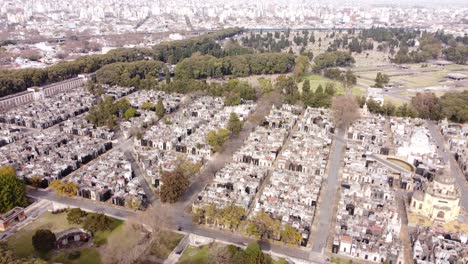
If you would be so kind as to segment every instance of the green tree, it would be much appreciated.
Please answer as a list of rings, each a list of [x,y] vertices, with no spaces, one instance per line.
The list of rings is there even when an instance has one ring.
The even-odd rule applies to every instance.
[[[292,74],[294,79],[298,82],[301,80],[305,73],[307,73],[310,67],[310,64],[308,56],[302,55],[296,59],[296,65]]]
[[[260,239],[271,238],[276,238],[279,234],[280,229],[280,225],[279,221],[272,219],[270,215],[266,211],[262,211],[255,215],[251,220],[247,228],[247,233],[256,237]]]
[[[50,183],[49,187],[55,190],[57,195],[68,196],[73,196],[77,195],[79,187],[74,183],[72,182],[63,182],[59,180],[55,180]]]
[[[43,181],[41,177],[37,176],[34,176],[29,179],[30,184],[34,187],[37,188],[41,187],[41,185]]]
[[[403,117],[410,117],[414,118],[417,117],[417,113],[410,104],[406,103],[401,104],[396,110],[395,114],[398,116]]]
[[[286,243],[296,245],[300,245],[300,244],[302,240],[302,235],[293,227],[288,224],[287,224],[281,232],[280,231],[281,241],[282,241]]]
[[[82,224],[84,221],[87,214],[84,210],[83,212],[80,208],[72,208],[74,209],[70,209],[67,214],[67,219],[70,224]]]
[[[95,233],[99,231],[110,230],[113,222],[112,219],[107,216],[103,214],[93,213],[89,213],[86,217],[83,223],[83,228],[93,233]]]
[[[155,108],[154,104],[150,102],[143,102],[141,106],[142,110],[154,110]]]
[[[383,74],[380,72],[378,72],[376,76],[375,81],[374,87],[382,88],[386,85],[384,84],[388,84],[390,80],[389,76],[387,74]]]
[[[447,93],[440,98],[440,102],[442,109],[443,115],[453,122],[465,123],[468,122],[468,91],[466,90],[462,92]]]
[[[232,112],[230,115],[230,119],[229,117],[227,128],[232,134],[237,135],[242,131],[243,123],[239,118],[236,113]]]
[[[131,107],[127,109],[124,114],[124,118],[125,120],[129,120],[131,118],[135,117],[137,112],[136,109],[135,109]]]
[[[17,177],[14,168],[10,166],[2,166],[0,169],[0,213],[4,213],[12,209],[17,206],[23,207],[27,205],[26,192],[24,182]]]
[[[368,108],[369,112],[377,114],[382,114],[383,112],[382,108],[380,104],[380,103],[375,100],[371,98],[369,98],[366,103]]]
[[[158,99],[156,106],[156,113],[159,118],[161,118],[165,115],[166,109],[165,111],[164,105],[162,99]]]
[[[345,89],[347,89],[351,87],[357,83],[357,78],[352,71],[348,69],[346,73],[342,76],[342,82]]]
[[[315,91],[316,94],[323,94],[324,91],[322,86],[320,83]]]
[[[267,257],[263,253],[261,248],[257,242],[252,242],[247,245],[247,247],[245,251],[245,263],[252,264],[266,264],[269,262],[268,261]]]
[[[218,224],[221,225],[226,228],[233,230],[237,229],[241,222],[245,217],[246,216],[246,212],[244,208],[239,206],[233,205],[228,205],[219,210],[218,211]]]
[[[304,93],[309,93],[310,91],[310,80],[306,79],[303,84],[302,91]]]
[[[222,128],[217,131],[210,131],[207,136],[206,139],[207,144],[208,144],[212,147],[215,152],[219,152],[223,150],[223,145],[227,140],[229,137],[229,131],[225,129]]]
[[[46,253],[55,248],[56,238],[55,234],[49,230],[47,229],[38,229],[32,237],[32,243],[35,249],[40,252]]]

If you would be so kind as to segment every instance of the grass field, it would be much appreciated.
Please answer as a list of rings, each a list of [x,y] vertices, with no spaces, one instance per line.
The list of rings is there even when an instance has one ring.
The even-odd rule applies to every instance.
[[[35,250],[32,244],[32,237],[37,229],[49,229],[53,232],[58,232],[75,227],[82,227],[79,225],[73,224],[69,224],[67,220],[67,213],[54,214],[47,212],[39,218],[23,228],[7,240],[7,244],[18,257],[40,256],[53,262],[74,263],[100,263],[99,253],[96,248],[90,248],[78,249],[82,255],[74,260],[68,259],[68,254],[61,252],[52,252],[46,255],[38,254]],[[122,225],[123,221],[114,219],[112,230],[96,232],[93,238],[93,243],[96,245],[100,245],[106,243],[107,239]]]
[[[169,231],[162,231],[161,233],[156,239],[151,248],[151,254],[157,257],[162,259],[166,259],[172,251],[177,246],[184,236],[181,234]]]
[[[77,225],[69,224],[66,218],[66,213],[56,214],[51,214],[49,211],[39,218],[23,228],[13,236],[9,237],[7,241],[8,246],[12,249],[17,256],[22,257],[27,257],[35,254],[35,251],[32,245],[32,237],[37,229],[49,229],[53,232],[58,232],[74,227],[80,227]]]
[[[344,90],[342,85],[340,82],[323,77],[319,75],[309,75],[305,77],[304,76],[304,80],[309,80],[310,84],[310,90],[314,92],[320,84],[325,90],[325,86],[329,83],[333,83],[334,84],[338,94],[344,94]],[[302,92],[302,87],[304,82],[298,83],[301,90]]]
[[[51,257],[50,262],[53,263],[74,264],[80,264],[84,263],[89,264],[100,264],[101,262],[98,250],[95,248],[86,248],[79,250],[80,252],[80,257],[76,259],[69,258],[69,253],[60,253]]]
[[[210,244],[199,247],[195,247],[191,246],[187,247],[183,254],[179,260],[178,264],[202,264],[207,263],[208,258],[210,251]]]
[[[214,252],[220,248],[226,247],[227,246],[222,244],[216,243],[212,243],[214,244],[209,244],[198,247],[188,246],[179,260],[178,264],[203,264],[208,263],[209,258],[210,254]],[[272,260],[268,263],[277,264],[287,264],[288,262],[283,258],[271,258],[269,255],[265,255]]]
[[[322,86],[324,90],[327,84],[328,83],[333,83],[337,92],[337,95],[344,95],[345,93],[343,86],[339,81],[332,80],[328,78],[318,75],[309,75],[305,77],[304,76],[304,80],[309,80],[311,89],[312,92],[316,92],[315,91],[319,85],[323,85]],[[361,95],[365,94],[365,90],[362,88],[356,86],[352,88],[352,90],[353,94],[357,95]],[[304,82],[302,82],[298,84],[298,85],[301,91],[302,91],[302,87]]]

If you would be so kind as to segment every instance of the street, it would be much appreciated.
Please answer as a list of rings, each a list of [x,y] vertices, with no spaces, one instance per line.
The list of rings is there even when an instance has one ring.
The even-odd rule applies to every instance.
[[[344,136],[345,132],[344,128],[338,128],[336,138],[334,141],[333,148],[331,151],[332,155],[329,160],[330,167],[328,177],[326,178],[327,182],[326,186],[321,191],[322,201],[319,205],[319,212],[314,221],[317,223],[317,227],[310,237],[314,242],[309,258],[311,260],[316,253],[323,253],[325,247],[326,247],[330,229],[334,223],[332,223],[333,211],[336,201],[336,195],[339,185],[339,172],[342,164],[346,143]]]
[[[434,121],[427,121],[427,126],[431,134],[431,135],[438,147],[438,150],[442,158],[443,158],[444,164],[449,164],[451,173],[455,178],[457,184],[460,188],[462,196],[461,199],[461,206],[468,210],[468,188],[467,181],[464,177],[460,170],[459,166],[456,162],[453,157],[453,153],[447,150],[445,146],[445,142],[441,134],[437,125]]]

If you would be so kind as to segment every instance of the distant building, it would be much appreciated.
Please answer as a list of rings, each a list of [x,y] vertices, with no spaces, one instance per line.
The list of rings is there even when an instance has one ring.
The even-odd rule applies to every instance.
[[[26,219],[26,215],[24,213],[24,208],[20,207],[15,207],[6,213],[0,216],[0,231],[4,231],[8,229],[10,227],[16,224],[16,223],[24,221]]]
[[[458,81],[468,79],[468,75],[467,75],[460,73],[451,73],[447,75],[447,78]]]

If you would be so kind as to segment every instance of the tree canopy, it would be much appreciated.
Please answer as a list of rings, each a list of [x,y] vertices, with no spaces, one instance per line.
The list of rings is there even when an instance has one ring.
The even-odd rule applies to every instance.
[[[325,52],[319,55],[314,58],[315,68],[319,70],[320,70],[333,67],[346,67],[350,66],[355,63],[355,61],[351,54],[349,52],[339,51],[332,51],[330,52]]]
[[[234,135],[237,135],[242,131],[243,123],[239,118],[237,114],[233,112],[232,112],[228,121],[227,129]]]
[[[57,195],[68,196],[76,196],[78,192],[79,188],[78,187],[75,183],[71,182],[63,182],[59,180],[55,180],[51,182],[49,186],[53,189],[55,190]]]
[[[56,238],[55,234],[49,230],[47,229],[38,229],[32,237],[32,243],[34,247],[37,251],[44,252],[48,252],[53,249],[55,248]]]
[[[332,111],[332,115],[336,126],[347,127],[360,117],[359,108],[357,101],[354,97],[350,96],[339,96],[333,98],[331,107]]]
[[[10,166],[2,166],[0,169],[0,213],[4,213],[12,209],[17,206],[23,207],[27,205],[26,192],[24,182],[17,177],[14,168]]]
[[[176,65],[175,76],[178,79],[201,79],[209,77],[216,78],[231,75],[237,77],[243,77],[251,75],[264,74],[272,74],[285,73],[290,71],[294,64],[294,56],[287,53],[258,53],[254,54],[249,54],[234,56],[229,56],[221,58],[217,58],[209,55],[196,55],[185,59]]]

